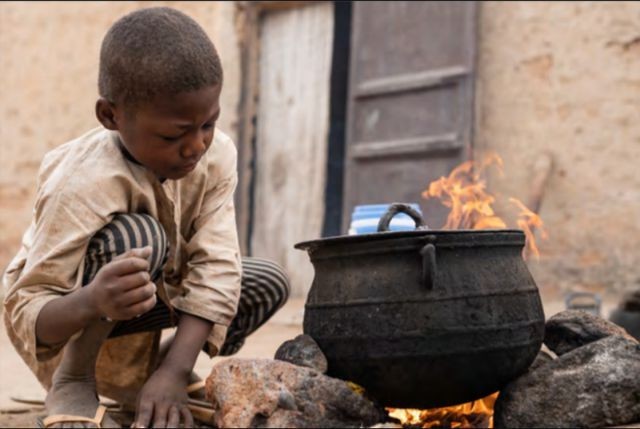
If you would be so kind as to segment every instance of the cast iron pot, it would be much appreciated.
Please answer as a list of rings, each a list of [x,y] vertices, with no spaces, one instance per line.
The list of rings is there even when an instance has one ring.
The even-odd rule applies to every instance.
[[[315,270],[315,276],[305,305],[304,332],[315,339],[325,354],[329,364],[329,375],[360,384],[383,405],[406,408],[428,408],[459,404],[480,398],[499,390],[507,383],[526,371],[540,349],[543,340],[545,319],[538,290],[521,254],[525,241],[521,230],[425,230],[420,215],[406,205],[396,203],[380,221],[378,231],[388,231],[389,220],[398,212],[406,212],[416,221],[417,230],[404,232],[381,232],[372,234],[335,237],[299,243],[294,247],[307,251]]]

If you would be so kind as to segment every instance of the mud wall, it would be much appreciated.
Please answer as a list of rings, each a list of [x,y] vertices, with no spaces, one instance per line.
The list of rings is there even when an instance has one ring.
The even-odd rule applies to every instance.
[[[489,151],[496,151],[504,160],[504,178],[495,173],[490,176],[489,187],[503,197],[512,196],[526,200],[532,191],[533,167],[543,154],[549,153],[555,163],[546,188],[540,211],[550,238],[541,242],[541,260],[529,262],[531,269],[543,292],[582,289],[617,294],[620,290],[640,287],[640,102],[640,2],[487,2],[481,4],[478,65],[475,145],[477,158]],[[506,205],[501,205],[501,212],[508,213]]]

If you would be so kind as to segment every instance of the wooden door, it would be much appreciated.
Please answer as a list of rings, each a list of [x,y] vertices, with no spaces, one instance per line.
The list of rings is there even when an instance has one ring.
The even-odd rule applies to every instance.
[[[319,238],[322,232],[324,210],[329,118],[329,90],[333,33],[333,2],[308,2],[294,8],[265,12],[260,21],[259,99],[257,113],[257,129],[255,151],[255,186],[253,194],[254,208],[251,242],[252,254],[277,261],[290,275],[293,296],[305,296],[313,278],[313,268],[306,253],[293,247],[296,242]]]
[[[421,193],[431,181],[449,173],[452,168],[471,156],[473,109],[473,84],[475,67],[477,6],[475,2],[414,2],[410,1],[353,3],[352,39],[350,69],[348,126],[345,165],[345,181],[342,230],[346,232],[354,205],[401,201],[420,202],[427,222],[432,228],[441,228],[446,218],[446,211],[438,202],[421,199]]]

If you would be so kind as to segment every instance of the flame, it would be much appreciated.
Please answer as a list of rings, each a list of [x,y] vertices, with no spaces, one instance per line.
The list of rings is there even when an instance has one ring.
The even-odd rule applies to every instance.
[[[539,259],[539,250],[536,244],[534,233],[534,228],[539,228],[542,239],[548,239],[548,235],[543,227],[543,222],[540,217],[525,206],[522,202],[515,198],[509,198],[509,201],[517,206],[520,210],[518,217],[517,224],[525,233],[527,245],[530,250],[535,257]]]
[[[493,411],[498,392],[496,392],[486,397],[478,400],[463,404],[449,407],[422,410],[412,409],[407,409],[387,408],[390,417],[398,419],[403,426],[426,428],[435,428],[439,427],[454,428],[493,428]]]
[[[499,170],[500,175],[503,175],[503,160],[496,154],[492,154],[485,157],[481,163],[476,169],[473,161],[467,161],[454,168],[448,177],[442,177],[430,183],[428,187],[421,195],[425,198],[438,198],[450,211],[445,224],[442,228],[451,230],[460,229],[502,229],[507,228],[505,221],[495,214],[492,205],[497,201],[494,196],[488,192],[486,182],[482,177],[482,173],[490,166],[496,166]],[[516,223],[524,231],[526,238],[526,247],[535,257],[539,259],[539,252],[534,235],[535,228],[540,230],[542,238],[546,239],[547,235],[543,228],[542,219],[518,200],[510,197],[509,201],[520,209]]]

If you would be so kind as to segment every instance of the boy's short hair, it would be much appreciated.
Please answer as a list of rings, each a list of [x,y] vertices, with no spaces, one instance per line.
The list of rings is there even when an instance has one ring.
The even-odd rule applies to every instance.
[[[167,7],[155,7],[135,11],[123,17],[113,24],[105,36],[101,46],[98,84],[100,96],[110,101],[134,105],[151,100],[159,94],[174,95],[181,92],[195,90],[222,82],[222,69],[217,52],[212,42],[198,23],[183,13]]]

